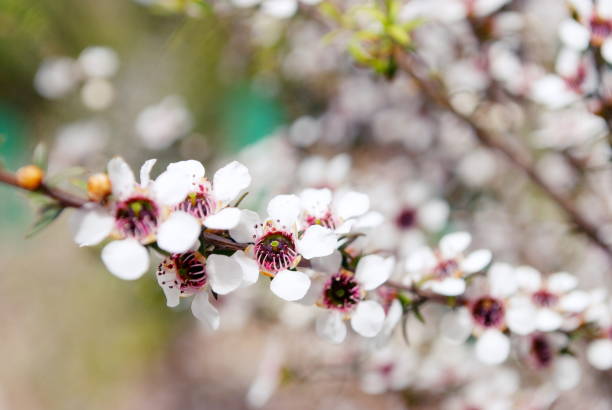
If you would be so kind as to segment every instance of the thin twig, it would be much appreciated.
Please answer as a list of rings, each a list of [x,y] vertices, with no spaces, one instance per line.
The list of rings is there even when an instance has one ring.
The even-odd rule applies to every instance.
[[[612,248],[598,235],[598,227],[584,217],[570,200],[561,194],[547,183],[536,171],[531,162],[504,144],[499,136],[480,126],[470,117],[456,110],[444,93],[440,92],[437,87],[421,77],[414,69],[415,62],[411,55],[397,47],[395,55],[398,66],[410,77],[426,96],[443,109],[449,112],[472,128],[476,137],[482,145],[502,153],[512,165],[524,172],[532,182],[536,185],[554,202],[562,209],[572,223],[607,254],[612,258]]]
[[[31,190],[25,188],[19,185],[14,174],[0,169],[0,182],[9,185],[13,186],[32,192],[40,193],[56,200],[61,205],[65,207],[70,207],[79,208],[86,204],[88,200],[74,195],[70,193],[51,187],[43,183],[39,188]]]

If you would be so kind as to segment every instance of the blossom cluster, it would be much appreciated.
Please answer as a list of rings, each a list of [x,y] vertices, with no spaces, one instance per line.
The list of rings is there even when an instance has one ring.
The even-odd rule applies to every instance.
[[[277,195],[269,201],[265,217],[239,206],[251,182],[250,172],[236,160],[219,169],[210,180],[206,178],[203,164],[194,160],[171,163],[155,180],[149,176],[156,160],[147,160],[141,169],[139,184],[126,161],[118,157],[109,161],[107,169],[111,190],[102,200],[89,202],[74,213],[75,242],[84,247],[106,242],[101,253],[102,261],[110,272],[121,279],[134,280],[150,271],[149,253],[154,252],[162,258],[154,274],[170,308],[179,305],[180,299],[190,297],[192,313],[212,330],[219,328],[221,314],[210,300],[256,283],[260,275],[269,278],[270,291],[283,300],[318,307],[316,329],[318,334],[334,343],[340,343],[347,338],[346,320],[356,333],[384,345],[404,317],[427,302],[435,302],[449,309],[441,319],[441,333],[449,340],[460,344],[473,338],[476,357],[485,364],[501,364],[510,356],[514,344],[516,353],[538,368],[547,368],[558,362],[575,369],[570,343],[578,334],[590,341],[586,356],[596,369],[612,368],[612,307],[602,289],[587,291],[579,289],[576,277],[564,271],[544,276],[532,267],[492,262],[492,252],[483,248],[466,253],[472,237],[468,232],[448,233],[440,239],[438,247],[416,246],[408,254],[403,264],[396,265],[394,256],[367,251],[367,236],[381,224],[381,215],[371,210],[367,194],[349,190],[324,188],[303,190],[299,195]]]

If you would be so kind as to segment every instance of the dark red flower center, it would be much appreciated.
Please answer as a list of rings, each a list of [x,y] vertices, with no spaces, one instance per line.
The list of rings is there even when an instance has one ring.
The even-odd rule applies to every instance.
[[[484,327],[499,327],[503,321],[504,315],[504,307],[502,301],[487,296],[479,299],[472,305],[472,316],[477,323]]]
[[[155,203],[151,200],[145,197],[134,197],[118,204],[115,215],[117,229],[126,237],[141,239],[145,238],[155,232],[158,222],[159,212]]]

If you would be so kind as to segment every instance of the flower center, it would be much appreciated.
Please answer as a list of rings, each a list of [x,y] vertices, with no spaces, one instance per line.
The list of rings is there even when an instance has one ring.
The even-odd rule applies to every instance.
[[[545,336],[541,335],[536,335],[531,340],[530,353],[535,363],[538,368],[544,368],[549,366],[553,360],[554,356],[554,352],[552,347],[549,341]]]
[[[434,269],[433,274],[435,278],[441,279],[445,278],[454,274],[458,271],[459,266],[456,260],[452,259],[443,260],[438,263]]]
[[[550,307],[555,305],[558,301],[559,297],[556,295],[546,290],[541,290],[536,292],[532,295],[532,299],[535,304],[542,307]]]
[[[326,308],[347,312],[351,310],[361,299],[361,290],[358,282],[354,279],[353,275],[347,272],[341,272],[332,276],[325,284],[323,290],[323,304]]]
[[[183,202],[179,203],[176,207],[177,210],[184,211],[201,220],[214,212],[215,206],[215,202],[206,191],[201,190],[200,192],[191,192]]]
[[[396,218],[396,223],[399,228],[403,230],[407,230],[412,228],[415,226],[417,213],[416,209],[410,208],[405,208],[400,212]]]
[[[174,254],[170,257],[165,259],[160,265],[158,269],[158,276],[167,271],[174,271],[178,280],[178,285],[182,294],[190,294],[206,285],[207,281],[206,265],[204,256],[197,252],[194,251],[181,254]],[[165,283],[160,284],[165,285]]]
[[[292,266],[296,259],[297,255],[295,243],[292,235],[285,232],[275,231],[267,234],[257,241],[254,250],[256,259],[261,267],[267,272],[274,273],[288,268]]]
[[[595,15],[590,22],[591,37],[591,41],[593,45],[598,47],[602,45],[605,39],[612,34],[612,21],[604,19]]]
[[[334,230],[336,227],[336,221],[331,212],[327,212],[323,217],[318,217],[310,215],[306,216],[305,220],[306,226],[318,225]]]
[[[502,302],[491,297],[482,297],[476,301],[472,308],[472,316],[477,323],[484,327],[496,327],[501,325],[504,315],[504,307]]]
[[[116,220],[116,225],[119,231],[125,236],[139,239],[143,239],[154,233],[157,226],[159,212],[154,202],[147,198],[141,197],[135,197],[122,202],[118,204],[115,216]]]

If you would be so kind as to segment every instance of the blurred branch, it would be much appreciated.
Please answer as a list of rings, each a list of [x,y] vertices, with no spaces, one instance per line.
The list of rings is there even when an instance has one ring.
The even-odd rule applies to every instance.
[[[501,137],[479,125],[470,117],[456,110],[450,102],[438,81],[428,81],[432,78],[425,78],[414,69],[420,65],[414,56],[396,46],[394,53],[398,67],[411,78],[423,93],[427,97],[440,107],[453,115],[471,127],[476,137],[482,145],[502,153],[512,165],[519,169],[553,201],[561,208],[571,222],[594,243],[604,251],[612,259],[612,248],[599,236],[597,226],[585,218],[570,200],[561,194],[551,186],[537,173],[530,160],[519,154],[513,149],[503,143]]]
[[[61,205],[64,207],[70,207],[79,208],[86,204],[88,200],[74,195],[70,193],[51,187],[44,183],[40,185],[37,189],[30,190],[23,187],[18,184],[16,177],[13,173],[0,169],[0,183],[2,183],[20,188],[28,191],[42,194],[56,200]]]

